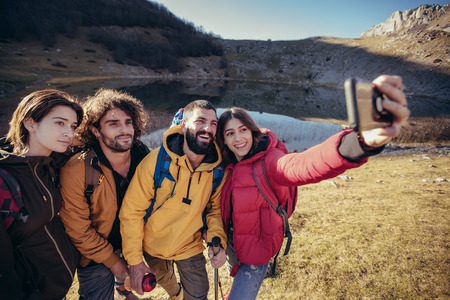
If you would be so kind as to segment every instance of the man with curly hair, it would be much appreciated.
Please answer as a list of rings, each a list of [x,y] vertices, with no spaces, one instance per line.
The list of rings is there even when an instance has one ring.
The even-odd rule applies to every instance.
[[[139,139],[144,130],[148,117],[140,101],[126,93],[110,89],[99,89],[95,95],[87,98],[83,105],[85,112],[83,121],[76,133],[78,137],[84,145],[84,150],[73,156],[60,171],[61,193],[64,200],[64,205],[60,213],[67,232],[82,256],[78,270],[79,289],[80,299],[114,299],[114,282],[121,284],[128,274],[128,265],[121,254],[122,244],[118,214],[126,191],[137,166],[140,162],[150,151]],[[96,171],[98,184],[91,194],[87,193],[88,174]],[[117,288],[129,299],[133,299],[134,295],[127,293],[122,286]]]

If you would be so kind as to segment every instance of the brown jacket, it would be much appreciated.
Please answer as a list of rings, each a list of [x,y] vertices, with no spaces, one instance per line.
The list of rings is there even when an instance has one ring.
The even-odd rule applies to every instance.
[[[60,215],[68,234],[76,247],[82,255],[80,262],[80,266],[86,266],[93,260],[98,263],[103,263],[106,267],[111,267],[119,260],[119,256],[115,254],[112,246],[107,239],[113,225],[117,210],[116,189],[113,175],[111,170],[103,164],[99,163],[103,173],[99,179],[99,183],[90,199],[91,203],[89,207],[84,194],[85,188],[85,166],[83,153],[78,153],[72,157],[60,171],[61,192],[64,202]]]

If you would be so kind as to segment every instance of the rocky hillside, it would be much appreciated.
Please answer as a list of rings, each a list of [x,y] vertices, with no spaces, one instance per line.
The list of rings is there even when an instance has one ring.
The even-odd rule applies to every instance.
[[[357,76],[371,80],[380,74],[398,74],[403,76],[410,94],[443,99],[450,99],[450,5],[440,6],[426,6],[402,12],[397,12],[385,22],[369,30],[358,39],[345,39],[329,37],[319,37],[296,41],[243,41],[229,40],[223,41],[229,62],[230,76],[247,79],[288,82],[309,85],[316,85],[334,87],[341,87],[346,77]]]
[[[448,13],[450,9],[449,4],[443,6],[437,5],[436,6],[424,5],[414,9],[410,9],[403,12],[399,11],[394,12],[391,17],[384,22],[373,27],[367,31],[361,34],[361,38],[380,36],[384,36],[392,34],[411,35],[412,33],[416,33],[420,31],[426,31],[430,32],[437,31],[442,31],[450,33],[450,16]]]
[[[137,63],[120,64],[115,61],[113,52],[104,44],[89,38],[90,27],[81,26],[70,36],[56,34],[54,46],[43,49],[41,40],[29,38],[19,41],[8,39],[0,39],[0,135],[4,134],[19,99],[31,91],[50,87],[64,89],[82,98],[102,85],[117,88],[140,85],[148,85],[150,81],[168,82],[175,78],[185,94],[192,95],[206,95],[219,98],[227,93],[229,105],[234,105],[235,98],[263,99],[276,97],[276,101],[270,104],[290,110],[293,106],[285,105],[299,93],[306,95],[318,93],[327,95],[322,99],[333,99],[332,93],[337,88],[342,88],[345,78],[356,76],[370,80],[381,74],[397,74],[403,76],[407,91],[416,104],[410,122],[408,141],[450,141],[450,60],[449,5],[444,6],[424,6],[401,13],[397,12],[385,22],[371,29],[360,38],[348,39],[329,37],[318,37],[294,41],[214,40],[221,45],[224,52],[222,56],[181,57],[180,62],[183,67],[183,72],[173,73],[165,69],[147,68]],[[108,28],[118,29],[123,35],[145,35],[150,39],[163,38],[158,28],[137,26],[127,27],[112,25]],[[315,118],[326,118],[327,110],[322,106],[306,101],[305,105],[321,112],[313,114]],[[179,81],[185,79],[199,79],[185,86]],[[420,111],[427,111],[427,106],[432,108],[425,121]],[[280,83],[290,85],[255,84],[255,82]],[[262,107],[268,108],[264,101],[260,101]],[[151,51],[147,51],[148,55],[156,55]]]
[[[443,6],[423,6],[403,12],[396,12],[385,22],[374,27],[357,39],[345,39],[329,37],[318,37],[295,41],[216,40],[223,45],[225,56],[193,57],[182,58],[183,71],[175,74],[163,69],[150,69],[134,64],[130,65],[116,63],[110,49],[88,38],[87,29],[80,27],[72,37],[57,36],[54,47],[44,50],[39,42],[34,40],[26,40],[19,42],[0,40],[0,97],[6,97],[29,86],[38,86],[51,82],[66,82],[88,78],[127,77],[196,78],[218,78],[236,80],[278,82],[310,86],[341,87],[346,77],[357,76],[371,80],[380,74],[398,74],[403,76],[410,94],[447,100],[450,98],[450,19],[449,5]],[[135,28],[124,30],[134,34],[139,30],[150,36],[157,36],[153,28]]]

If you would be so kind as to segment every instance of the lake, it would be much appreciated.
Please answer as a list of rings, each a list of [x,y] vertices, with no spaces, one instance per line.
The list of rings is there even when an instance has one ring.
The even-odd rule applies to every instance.
[[[301,151],[324,140],[329,136],[341,130],[339,124],[345,124],[347,118],[344,93],[343,89],[337,89],[265,82],[213,80],[209,79],[185,80],[169,80],[142,78],[121,78],[117,79],[81,81],[68,84],[56,84],[41,86],[35,86],[19,92],[14,95],[0,99],[0,115],[3,135],[7,129],[7,123],[20,98],[35,90],[46,88],[54,88],[63,90],[76,95],[80,98],[93,94],[98,87],[107,87],[126,91],[142,101],[147,110],[165,113],[169,116],[174,114],[179,108],[196,99],[206,99],[216,106],[217,110],[233,106],[238,106],[250,111],[256,122],[262,127],[270,128],[281,139],[285,141],[290,151]],[[420,120],[424,118],[450,120],[450,101],[416,97],[409,95],[408,100],[411,111],[411,119]],[[145,140],[150,143],[152,148],[160,143],[157,137],[162,135],[161,131],[149,132]]]

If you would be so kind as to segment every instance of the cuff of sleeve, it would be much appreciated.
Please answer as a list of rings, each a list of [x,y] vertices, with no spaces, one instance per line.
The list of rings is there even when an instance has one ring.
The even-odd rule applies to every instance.
[[[142,254],[139,256],[131,256],[133,257],[125,256],[125,260],[126,259],[128,265],[132,266],[133,265],[137,265],[143,262],[143,259]]]
[[[376,155],[382,152],[385,147],[384,145],[381,147],[370,150],[365,150],[361,145],[358,138],[357,132],[353,131],[343,136],[339,145],[338,150],[341,156],[349,161],[354,162],[358,162],[368,157]]]
[[[116,254],[113,251],[112,253],[107,259],[102,262],[106,267],[110,268],[120,260],[120,257]]]

